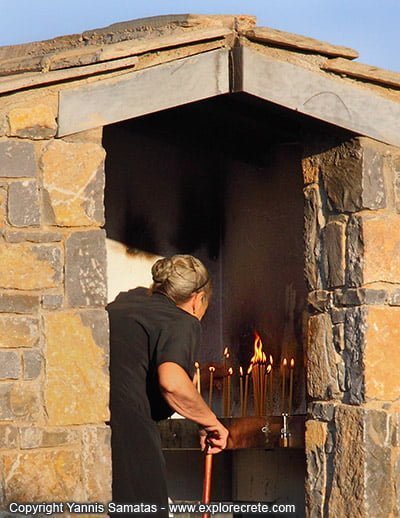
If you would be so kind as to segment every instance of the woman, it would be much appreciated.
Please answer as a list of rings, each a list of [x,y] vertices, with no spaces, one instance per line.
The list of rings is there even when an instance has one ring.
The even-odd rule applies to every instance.
[[[167,516],[167,491],[164,459],[162,453],[159,433],[156,422],[176,412],[200,425],[200,445],[204,451],[206,438],[212,453],[217,453],[226,447],[228,432],[198,393],[191,379],[200,341],[200,321],[206,312],[211,294],[211,282],[205,266],[197,259],[188,255],[175,255],[170,258],[160,259],[152,267],[153,284],[150,290],[138,288],[122,293],[107,307],[110,321],[110,400],[112,437],[113,503],[155,504],[163,509],[155,516]]]

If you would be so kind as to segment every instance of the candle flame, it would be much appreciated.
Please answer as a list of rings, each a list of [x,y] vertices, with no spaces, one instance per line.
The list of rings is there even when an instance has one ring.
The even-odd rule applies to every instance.
[[[240,373],[241,378],[243,375],[243,369],[241,365],[239,369]]]
[[[210,372],[215,372],[215,370],[216,370],[214,366],[210,366],[209,369]]]
[[[273,358],[271,354],[269,356],[269,361],[272,367],[273,363]]]
[[[295,363],[295,362],[294,358],[291,358],[290,363],[290,368],[292,368],[293,370]]]
[[[194,365],[196,369],[199,369],[200,368],[200,364],[196,361]]]
[[[258,363],[262,363],[266,362],[266,356],[262,349],[263,349],[263,346],[261,338],[256,330],[254,337],[254,354],[250,361],[253,364]]]
[[[228,370],[228,374],[230,377],[233,373],[233,369],[231,366]]]
[[[283,367],[286,367],[287,365],[287,360],[288,359],[284,358],[282,363]]]
[[[228,351],[228,347],[225,347],[225,348],[223,352],[223,356],[227,356],[225,355],[229,354]]]
[[[250,374],[252,371],[253,366],[251,363],[247,371],[247,375],[251,375]]]
[[[270,364],[269,364],[266,369],[266,374],[269,374],[270,373],[272,369],[272,365]]]

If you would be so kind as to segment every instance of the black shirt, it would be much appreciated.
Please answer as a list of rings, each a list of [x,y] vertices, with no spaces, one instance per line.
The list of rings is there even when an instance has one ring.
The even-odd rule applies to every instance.
[[[110,323],[110,397],[111,415],[114,409],[120,410],[133,408],[143,416],[157,421],[170,416],[173,412],[161,394],[158,383],[157,366],[164,362],[173,362],[179,365],[192,377],[200,340],[200,321],[179,307],[165,295],[157,293],[152,294],[145,288],[137,288],[119,294],[115,300],[107,306]]]

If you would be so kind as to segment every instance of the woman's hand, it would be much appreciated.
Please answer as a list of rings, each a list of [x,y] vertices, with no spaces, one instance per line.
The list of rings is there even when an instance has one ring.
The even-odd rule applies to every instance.
[[[200,442],[201,450],[204,451],[208,445],[210,446],[209,453],[214,454],[219,453],[226,448],[229,432],[219,421],[214,425],[201,428],[199,432],[200,438]]]

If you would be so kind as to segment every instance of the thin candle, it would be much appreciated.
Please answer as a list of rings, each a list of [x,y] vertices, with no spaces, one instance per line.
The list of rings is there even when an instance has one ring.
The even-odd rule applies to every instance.
[[[243,368],[240,366],[239,370],[240,376],[240,416],[243,417],[244,408],[244,404],[243,383]]]
[[[201,388],[200,371],[200,364],[197,362],[195,362],[196,374],[197,390],[200,395],[201,393]]]
[[[210,374],[209,387],[209,397],[208,404],[211,409],[212,406],[213,388],[213,378],[215,370],[215,368],[214,366],[210,366],[209,369]]]
[[[272,366],[270,364],[266,367],[265,374],[264,393],[263,404],[263,408],[265,411],[265,415],[267,415],[268,414],[267,409],[267,393],[268,379],[268,375],[269,377],[272,370]]]
[[[292,411],[293,395],[293,378],[295,361],[294,358],[291,358],[290,363],[290,375],[289,394],[288,414],[291,415]]]
[[[249,377],[252,371],[252,364],[251,364],[248,369],[245,377],[245,381],[244,400],[244,410],[243,412],[244,416],[247,416],[248,396],[248,389]]]
[[[222,402],[222,411],[223,415],[226,415],[227,395],[227,379],[226,375],[227,371],[227,361],[229,358],[228,346],[227,348],[226,346],[223,352],[223,364],[224,368],[223,373],[223,381]]]
[[[269,391],[270,395],[270,406],[271,416],[273,412],[273,358],[271,354],[269,357],[270,366],[271,368],[269,382],[270,380],[270,387]]]
[[[286,382],[286,374],[287,360],[288,359],[284,358],[282,364],[282,393],[281,400],[282,412],[285,412],[285,402]]]
[[[230,416],[231,414],[231,379],[233,372],[233,368],[229,368],[228,372],[227,391],[227,409],[226,416]]]

